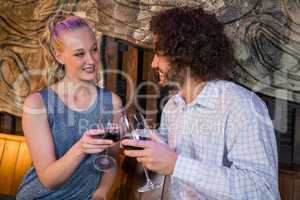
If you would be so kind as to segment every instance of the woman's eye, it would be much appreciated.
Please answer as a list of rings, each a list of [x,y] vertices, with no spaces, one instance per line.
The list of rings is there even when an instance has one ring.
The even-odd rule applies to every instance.
[[[84,55],[84,53],[78,53],[74,54],[76,57],[83,57]]]

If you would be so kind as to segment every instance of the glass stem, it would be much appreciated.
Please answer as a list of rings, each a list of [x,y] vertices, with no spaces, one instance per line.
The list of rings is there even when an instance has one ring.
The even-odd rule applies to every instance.
[[[151,184],[152,185],[153,184],[150,178],[149,177],[148,171],[143,164],[142,166],[144,170],[145,176],[146,176],[147,184]]]

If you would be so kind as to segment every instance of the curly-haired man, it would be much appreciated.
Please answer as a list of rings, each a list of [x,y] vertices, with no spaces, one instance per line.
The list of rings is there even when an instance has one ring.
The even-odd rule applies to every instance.
[[[279,199],[277,176],[278,161],[275,134],[267,109],[263,101],[252,92],[232,82],[225,81],[231,71],[233,63],[233,55],[230,42],[223,32],[224,27],[216,18],[214,14],[205,13],[201,8],[190,8],[184,7],[171,9],[162,12],[153,17],[150,23],[150,27],[153,34],[153,42],[155,53],[152,66],[159,74],[159,84],[170,83],[179,85],[179,92],[169,100],[163,111],[159,133],[168,143],[157,142],[157,135],[153,137],[154,141],[138,141],[127,140],[122,143],[129,145],[144,147],[144,150],[126,150],[125,154],[136,158],[150,170],[170,176],[169,199],[193,200],[198,199],[247,199],[251,200],[258,199]]]

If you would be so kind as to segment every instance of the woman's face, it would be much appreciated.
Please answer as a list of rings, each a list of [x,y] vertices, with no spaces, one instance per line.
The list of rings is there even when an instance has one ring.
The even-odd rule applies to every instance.
[[[75,30],[69,31],[65,31],[60,33],[60,37],[63,44],[63,48],[62,52],[56,52],[56,57],[59,62],[65,65],[66,73],[66,77],[73,80],[86,81],[91,81],[96,79],[99,68],[99,55],[97,43],[95,36],[88,28],[80,28]]]

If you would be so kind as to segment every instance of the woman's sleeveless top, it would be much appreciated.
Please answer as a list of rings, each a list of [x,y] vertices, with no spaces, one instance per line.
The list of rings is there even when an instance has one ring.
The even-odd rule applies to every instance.
[[[80,139],[85,131],[98,127],[100,125],[104,125],[112,120],[112,112],[113,108],[112,101],[112,96],[111,92],[97,87],[97,99],[85,111],[76,111],[69,108],[51,88],[40,91],[46,110],[49,124],[55,149],[56,158],[59,159]],[[44,187],[39,180],[33,166],[25,176],[19,188],[19,191],[17,195],[17,200],[30,200],[34,199],[53,200],[83,200],[90,199],[94,192],[97,188],[101,180],[101,173],[96,170],[93,165],[93,160],[96,155],[87,155],[80,164],[69,179],[62,185],[54,190],[50,190]]]

